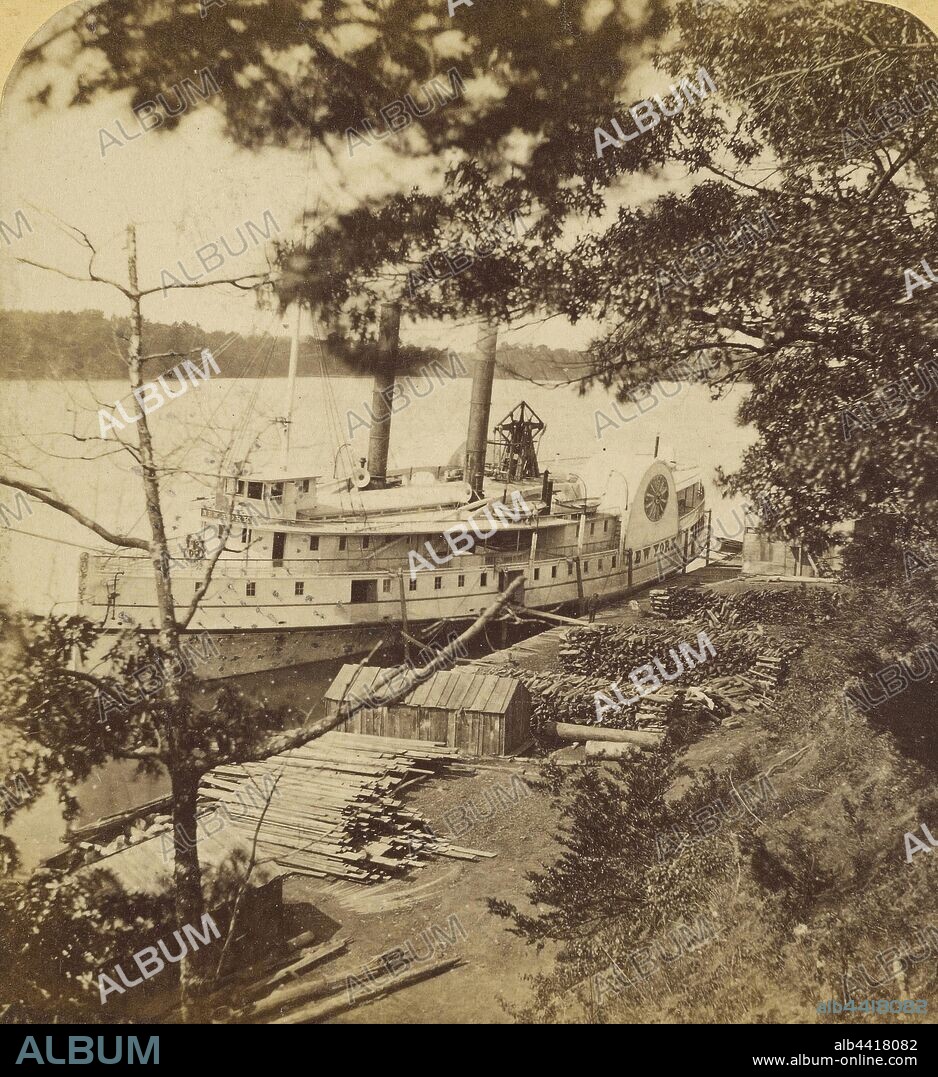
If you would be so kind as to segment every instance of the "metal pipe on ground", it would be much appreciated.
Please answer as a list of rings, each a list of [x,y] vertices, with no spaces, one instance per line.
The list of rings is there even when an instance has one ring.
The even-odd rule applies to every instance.
[[[664,741],[664,733],[633,730],[617,729],[557,722],[559,723],[545,723],[545,730],[553,733],[559,740],[574,741],[603,741],[635,744],[645,748],[657,747]]]

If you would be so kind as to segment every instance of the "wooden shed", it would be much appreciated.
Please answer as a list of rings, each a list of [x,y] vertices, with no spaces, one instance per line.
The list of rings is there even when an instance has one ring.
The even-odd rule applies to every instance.
[[[387,737],[439,742],[474,755],[500,755],[510,753],[524,745],[529,738],[531,703],[526,686],[513,679],[459,668],[449,671],[439,671],[415,688],[401,701],[389,707],[364,708],[336,727],[338,731]],[[386,672],[380,667],[345,664],[325,694],[327,716],[336,716],[341,702],[366,698],[379,675]]]

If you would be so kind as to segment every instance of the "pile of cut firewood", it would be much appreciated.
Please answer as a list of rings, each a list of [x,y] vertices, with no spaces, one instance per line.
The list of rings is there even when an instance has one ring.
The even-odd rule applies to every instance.
[[[801,648],[796,644],[771,639],[760,624],[729,626],[710,616],[702,623],[716,653],[705,652],[703,660],[692,661],[680,645],[686,642],[697,654],[699,619],[669,624],[632,626],[597,625],[567,632],[560,653],[560,669],[540,671],[495,666],[497,672],[523,681],[532,698],[532,733],[545,745],[551,741],[558,727],[584,727],[584,739],[590,739],[589,727],[663,734],[677,718],[699,734],[730,717],[765,709],[788,673],[791,658]],[[650,692],[647,666],[677,675],[675,679]],[[629,675],[634,671],[646,694],[642,694]]]
[[[708,597],[696,587],[676,587],[653,589],[650,594],[652,611],[656,615],[671,620],[685,617],[696,612],[705,605]]]
[[[823,586],[802,584],[796,587],[760,588],[743,591],[730,595],[721,595],[708,590],[690,587],[663,588],[651,591],[651,607],[654,615],[670,620],[677,620],[690,617],[728,626],[758,623],[774,623],[815,625],[826,623],[835,616],[843,601],[842,591]]]
[[[682,621],[675,624],[657,624],[634,627],[602,625],[568,631],[560,653],[561,665],[566,672],[615,680],[627,679],[632,671],[657,660],[670,673],[678,672],[682,686],[703,683],[718,675],[747,671],[767,644],[762,626],[728,627],[718,623]],[[705,650],[703,660],[691,658],[682,643],[700,655],[699,633],[705,631],[714,653]]]
[[[791,660],[801,649],[798,645],[790,642],[776,641],[772,646],[763,650],[753,667],[749,672],[749,676],[759,682],[765,690],[776,691],[788,675]]]

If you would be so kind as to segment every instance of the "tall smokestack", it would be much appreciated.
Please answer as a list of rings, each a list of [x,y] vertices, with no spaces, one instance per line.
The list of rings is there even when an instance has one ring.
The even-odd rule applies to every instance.
[[[465,474],[466,480],[471,487],[473,501],[483,497],[483,488],[491,398],[495,367],[497,340],[497,322],[485,321],[480,325],[477,343],[477,356],[473,373],[472,390],[467,439]]]
[[[392,398],[399,346],[399,335],[401,308],[399,303],[382,304],[380,319],[377,365],[374,380],[372,408],[373,419],[371,428],[367,463],[374,486],[383,486],[386,482],[390,435],[391,413],[390,403]]]

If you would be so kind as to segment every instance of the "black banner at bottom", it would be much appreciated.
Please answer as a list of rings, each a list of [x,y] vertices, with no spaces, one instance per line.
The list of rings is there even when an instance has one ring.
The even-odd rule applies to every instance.
[[[734,1072],[810,1068],[935,1068],[936,1026],[919,1022],[891,1021],[883,1024],[761,1025],[614,1025],[627,1035],[628,1052],[643,1051],[649,1061],[664,1062],[681,1059],[690,1051]],[[210,1059],[213,1067],[232,1063],[242,1066],[259,1051],[271,1052],[273,1057],[285,1057],[275,1052],[312,1050],[323,1045],[323,1030],[299,1026],[239,1025],[115,1025],[61,1026],[0,1025],[0,1065],[7,1073],[10,1065],[28,1068],[47,1065],[174,1066],[196,1059]],[[387,1049],[386,1026],[366,1026],[380,1030],[374,1046],[382,1055]],[[519,1026],[487,1026],[511,1035]],[[362,1042],[356,1035],[356,1053],[361,1060]],[[563,1027],[576,1037],[575,1025]],[[433,1035],[426,1025],[420,1035]],[[548,1032],[544,1045],[553,1040]],[[539,1037],[547,1031],[540,1025]]]

